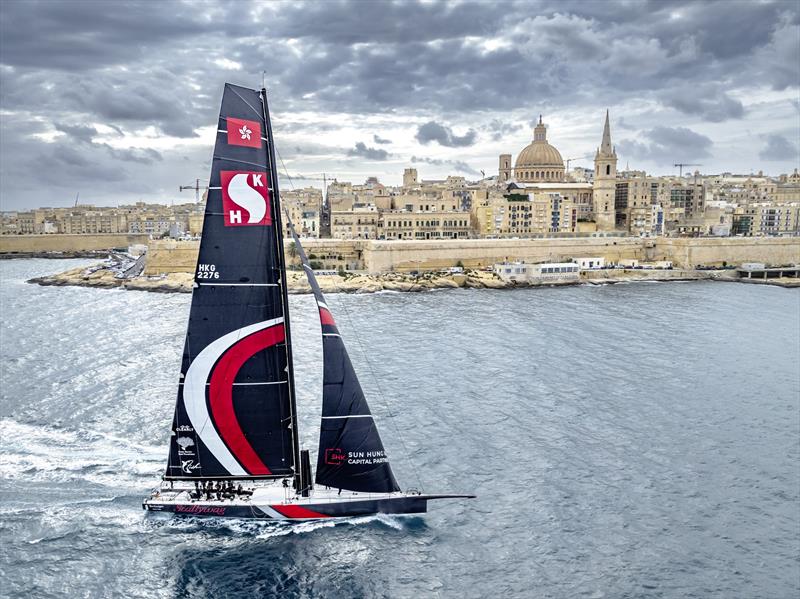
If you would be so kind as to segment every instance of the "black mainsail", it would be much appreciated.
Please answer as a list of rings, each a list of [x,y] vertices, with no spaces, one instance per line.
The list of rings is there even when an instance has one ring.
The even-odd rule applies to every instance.
[[[190,313],[166,474],[167,479],[271,478],[295,475],[298,451],[290,335],[286,292],[280,205],[266,93],[226,83],[221,106]]]
[[[358,492],[386,493],[401,491],[394,476],[368,404],[337,327],[291,221],[289,218],[290,230],[318,306],[323,342],[323,403],[316,475],[316,484]]]

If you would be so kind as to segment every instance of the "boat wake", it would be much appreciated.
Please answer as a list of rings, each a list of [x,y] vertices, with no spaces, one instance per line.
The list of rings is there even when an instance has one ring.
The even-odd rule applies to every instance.
[[[162,513],[149,513],[145,518],[148,525],[154,528],[187,533],[204,532],[223,536],[232,535],[239,539],[260,540],[291,535],[304,535],[324,528],[377,525],[398,531],[405,531],[411,522],[420,520],[419,515],[389,514],[374,514],[360,517],[302,521],[279,521],[186,516],[176,517],[172,514]]]
[[[160,448],[137,444],[103,433],[91,431],[78,431],[49,426],[27,424],[6,418],[0,420],[0,479],[11,481],[21,479],[43,482],[61,482],[84,481],[119,490],[139,491],[147,486],[161,468],[162,452]]]

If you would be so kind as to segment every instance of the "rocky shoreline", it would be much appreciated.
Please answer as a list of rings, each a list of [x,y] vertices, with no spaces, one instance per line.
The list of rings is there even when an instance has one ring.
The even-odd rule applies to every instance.
[[[523,283],[502,280],[491,272],[472,270],[451,274],[423,273],[416,275],[400,273],[369,274],[349,273],[317,276],[323,291],[327,293],[371,293],[383,291],[418,292],[451,288],[496,289],[549,286],[566,286],[584,284],[614,284],[634,282],[654,282],[707,280],[756,283],[738,278],[733,270],[654,270],[611,269],[582,272],[578,279],[558,280],[548,280]],[[193,275],[189,273],[172,273],[156,277],[139,276],[125,279],[109,269],[94,267],[81,267],[52,275],[32,279],[27,282],[48,286],[77,286],[101,288],[118,288],[166,293],[191,292],[193,287]],[[302,271],[289,271],[288,276],[289,294],[311,293],[311,289]],[[800,287],[800,279],[771,279],[758,283],[792,287]]]

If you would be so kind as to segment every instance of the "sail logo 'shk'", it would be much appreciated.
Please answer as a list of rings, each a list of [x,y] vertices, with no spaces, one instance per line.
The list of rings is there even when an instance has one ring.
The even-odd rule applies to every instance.
[[[224,226],[272,225],[269,194],[266,182],[267,178],[265,172],[241,171],[220,171]]]

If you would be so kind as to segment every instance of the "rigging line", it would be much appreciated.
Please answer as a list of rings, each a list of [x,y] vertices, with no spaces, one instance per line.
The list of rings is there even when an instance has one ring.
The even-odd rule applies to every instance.
[[[261,111],[258,110],[254,107],[240,94],[232,87],[228,88],[237,96],[260,117],[261,117]]]
[[[293,191],[295,190],[293,183],[292,177],[290,176],[280,153],[276,146],[275,150],[281,163],[281,165],[285,173],[288,180]],[[324,189],[323,192],[324,194]]]

